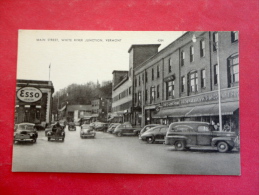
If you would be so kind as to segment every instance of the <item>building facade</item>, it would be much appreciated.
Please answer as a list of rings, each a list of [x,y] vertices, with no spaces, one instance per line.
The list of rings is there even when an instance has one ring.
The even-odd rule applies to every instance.
[[[219,123],[219,105],[218,86],[220,80],[221,105],[223,125],[229,124],[234,129],[238,129],[239,125],[239,63],[238,40],[238,32],[234,31],[230,32],[187,32],[158,53],[134,68],[133,99],[133,107],[142,107],[133,113],[133,123],[138,123],[139,119],[138,115],[141,115],[142,126],[146,124],[155,123],[168,124],[175,121],[185,121],[190,120],[211,122],[213,124]]]
[[[52,96],[54,92],[54,88],[52,82],[50,81],[28,80],[17,79],[16,88],[16,95],[15,118],[15,123],[29,122],[30,123],[42,124],[44,127],[47,123],[51,123],[52,113],[52,104],[53,100]]]
[[[111,112],[111,98],[102,98],[102,97],[91,101],[92,116],[91,120],[93,121],[97,121],[106,122],[108,119],[108,113]]]

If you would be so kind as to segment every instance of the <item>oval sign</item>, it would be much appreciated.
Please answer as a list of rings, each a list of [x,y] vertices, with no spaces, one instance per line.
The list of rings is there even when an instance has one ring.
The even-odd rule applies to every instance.
[[[32,87],[24,87],[20,89],[17,92],[17,98],[20,100],[24,102],[34,102],[39,101],[42,97],[42,93],[39,89]]]

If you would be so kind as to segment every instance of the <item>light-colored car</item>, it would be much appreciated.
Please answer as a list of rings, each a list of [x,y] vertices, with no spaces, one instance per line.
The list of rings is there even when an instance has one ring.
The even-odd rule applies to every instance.
[[[81,128],[80,133],[80,137],[83,138],[89,138],[87,137],[95,138],[96,134],[95,130],[94,130],[92,125],[82,125]]]
[[[162,143],[164,142],[165,137],[168,130],[168,126],[164,125],[159,125],[161,126],[156,126],[148,130],[141,135],[140,134],[140,139],[147,142],[147,143],[151,143],[149,144],[156,142],[156,141]]]
[[[16,124],[14,130],[14,142],[23,142],[28,141],[34,143],[36,143],[38,135],[37,130],[36,132],[35,124],[31,123],[19,123],[21,124]]]

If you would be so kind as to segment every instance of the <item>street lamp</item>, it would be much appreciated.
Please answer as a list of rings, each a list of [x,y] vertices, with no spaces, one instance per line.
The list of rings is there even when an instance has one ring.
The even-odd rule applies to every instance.
[[[220,79],[219,58],[219,34],[217,33],[218,44],[217,44],[213,42],[212,43],[215,48],[216,48],[217,56],[217,61],[218,69],[217,67],[218,75],[217,73],[218,87],[218,97],[219,113],[219,131],[222,131],[222,119],[221,104],[221,90]],[[196,34],[193,34],[192,40],[194,43],[198,40],[197,39],[195,35]],[[211,42],[210,39],[209,41]]]

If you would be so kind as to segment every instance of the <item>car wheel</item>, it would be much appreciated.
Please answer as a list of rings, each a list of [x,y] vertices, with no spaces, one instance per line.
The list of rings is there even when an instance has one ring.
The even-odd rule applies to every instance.
[[[223,153],[228,151],[229,149],[229,147],[227,143],[222,141],[218,143],[217,146],[218,151]]]
[[[48,141],[50,141],[50,139],[52,138],[48,137]]]
[[[33,138],[32,143],[36,143],[36,139],[34,139]]]
[[[118,137],[121,137],[122,135],[121,131],[120,133],[119,131],[117,134]]]
[[[64,142],[64,138],[63,137],[61,141]]]
[[[175,149],[180,151],[185,149],[185,144],[183,140],[178,140],[180,141],[176,141],[175,144]]]
[[[148,137],[147,139],[147,143],[151,144],[154,143],[155,139],[154,137]]]

